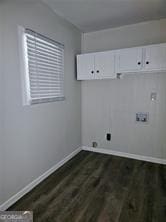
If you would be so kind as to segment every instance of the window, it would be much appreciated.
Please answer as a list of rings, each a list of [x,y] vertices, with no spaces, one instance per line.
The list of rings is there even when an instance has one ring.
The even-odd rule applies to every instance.
[[[24,47],[24,67],[26,71],[25,74],[25,78],[26,100],[26,104],[35,104],[39,103],[57,101],[64,100],[64,47],[63,45],[48,38],[29,29],[25,29],[23,34],[24,38],[23,37]]]

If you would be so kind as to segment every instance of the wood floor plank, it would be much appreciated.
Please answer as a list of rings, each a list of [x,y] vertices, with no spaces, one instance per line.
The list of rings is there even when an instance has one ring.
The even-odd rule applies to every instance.
[[[132,180],[130,186],[128,190],[128,194],[126,197],[123,208],[121,212],[119,220],[120,222],[131,221],[136,221],[134,222],[140,221],[140,213],[142,209],[142,206],[144,198],[144,194],[146,194],[144,187],[144,181],[146,173],[146,164],[145,164],[138,170],[137,170],[131,179]]]
[[[70,205],[69,204],[74,197],[74,192],[76,196],[77,192],[78,193],[80,194],[79,190],[81,186],[84,186],[85,190],[84,194],[82,191],[81,194],[82,194],[84,199],[85,199],[87,192],[88,194],[87,184],[93,186],[94,181],[95,181],[97,176],[103,173],[102,165],[103,163],[104,165],[105,160],[102,161],[102,164],[100,163],[101,159],[99,155],[95,157],[94,156],[93,160],[89,161],[88,165],[85,165],[85,166],[81,168],[81,172],[79,172],[79,178],[75,177],[75,175],[73,175],[72,180],[72,182],[67,184],[67,189],[64,188],[60,196],[57,196],[49,205],[46,209],[48,213],[43,215],[41,216],[43,217],[39,217],[39,221],[44,222],[50,213],[52,217],[56,217],[56,221],[58,221],[58,219],[59,213],[62,217],[64,214],[63,212],[66,207],[66,205]],[[91,175],[93,171],[93,177],[92,179]]]
[[[107,221],[118,222],[125,199],[127,194],[128,188],[132,180],[131,179],[133,175],[139,166],[138,162],[137,161],[137,165],[135,161],[134,161],[126,159],[120,159],[121,165],[120,163],[118,169],[113,173],[115,174],[110,176],[108,183],[110,183],[110,186],[107,195],[105,206],[99,217],[98,221],[103,221],[103,222]],[[110,178],[114,178],[114,180],[111,180]]]
[[[34,221],[37,222],[166,222],[166,166],[158,164],[154,164],[142,161],[135,160],[108,155],[93,153],[85,151],[81,151],[80,153],[50,176],[29,193],[22,198],[8,210],[34,210]]]
[[[102,202],[98,202],[95,200],[95,196],[94,194],[98,193],[98,197],[101,198],[101,194],[100,193],[104,191],[106,188],[106,183],[104,183],[105,179],[104,178],[107,171],[108,173],[109,169],[109,165],[111,161],[111,158],[107,156],[103,157],[105,158],[102,164],[100,162],[100,172],[99,170],[97,174],[92,174],[91,176],[85,185],[80,191],[80,195],[79,193],[76,198],[79,200],[81,196],[81,200],[79,201],[79,205],[77,204],[76,206],[74,202],[73,200],[73,206],[75,205],[75,206],[75,210],[73,215],[70,216],[70,218],[75,219],[73,218],[77,219],[78,222],[84,221],[88,221],[88,219],[84,220],[83,216],[90,216],[89,211],[94,212],[95,212],[96,215],[99,211],[99,209],[97,211],[97,204],[99,208]],[[65,212],[65,216],[64,221],[68,221],[68,217],[69,219],[67,212]],[[62,218],[58,221],[63,221],[63,218]],[[96,204],[95,205],[94,208],[92,203]],[[81,192],[84,195],[80,196]],[[71,205],[70,209],[72,207]]]
[[[157,165],[156,180],[155,188],[154,193],[154,203],[153,218],[152,222],[157,222],[158,220],[162,222],[165,222],[166,220],[166,166],[164,165]]]

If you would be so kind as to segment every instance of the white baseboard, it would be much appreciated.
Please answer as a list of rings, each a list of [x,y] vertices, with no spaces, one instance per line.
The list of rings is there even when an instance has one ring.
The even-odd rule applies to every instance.
[[[36,179],[29,184],[21,190],[16,194],[9,199],[1,205],[0,206],[0,211],[4,211],[6,210],[16,202],[22,197],[30,191],[35,187],[41,182],[44,180],[50,175],[63,165],[78,153],[81,151],[81,148],[78,148],[62,160],[47,171]]]
[[[95,152],[100,153],[112,155],[117,156],[131,158],[133,159],[145,161],[155,163],[162,164],[166,165],[166,159],[155,158],[153,157],[139,155],[133,154],[122,152],[120,152],[112,150],[101,148],[96,148],[84,146],[83,145],[82,150],[83,150]]]
[[[166,159],[155,158],[146,156],[144,156],[133,154],[121,152],[100,148],[96,148],[84,146],[82,146],[74,151],[62,160],[47,171],[29,184],[20,191],[5,202],[1,205],[0,206],[0,211],[4,211],[14,204],[16,202],[22,197],[30,191],[35,187],[41,182],[63,165],[78,153],[82,150],[106,154],[117,156],[130,158],[140,160],[146,161],[154,163],[165,164],[166,166]]]

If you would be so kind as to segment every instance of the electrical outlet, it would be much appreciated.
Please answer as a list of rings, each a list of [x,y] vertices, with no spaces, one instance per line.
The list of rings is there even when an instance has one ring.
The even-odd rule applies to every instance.
[[[107,133],[106,136],[107,141],[111,141],[111,133]]]
[[[92,147],[95,148],[99,145],[98,144],[97,142],[92,142]]]

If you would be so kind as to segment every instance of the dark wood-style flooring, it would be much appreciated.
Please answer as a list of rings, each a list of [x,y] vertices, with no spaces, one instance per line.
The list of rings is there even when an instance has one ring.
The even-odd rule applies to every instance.
[[[8,210],[34,210],[34,222],[166,222],[166,166],[162,165],[113,156],[81,151],[80,153],[40,184],[34,189],[15,204]]]

